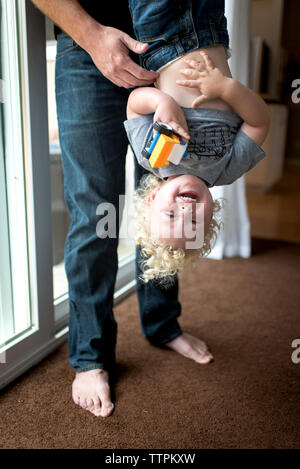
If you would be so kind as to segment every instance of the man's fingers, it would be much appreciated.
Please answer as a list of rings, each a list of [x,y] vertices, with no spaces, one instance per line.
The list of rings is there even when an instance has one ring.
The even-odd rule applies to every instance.
[[[124,54],[122,57],[121,62],[118,64],[120,68],[122,68],[139,80],[144,80],[147,84],[152,83],[159,77],[159,73],[155,72],[151,72],[141,67],[132,60],[129,56]],[[149,44],[140,42],[135,40],[125,33],[123,33],[121,39],[126,48],[138,54],[144,53],[148,49]],[[139,82],[133,86],[136,86],[143,83]]]
[[[129,86],[121,85],[128,88],[129,88],[137,86],[148,86],[152,84],[153,84],[153,80],[142,80],[137,78],[126,70],[124,70],[120,69],[118,75],[118,79],[121,80]]]
[[[143,80],[149,82],[149,81],[153,83],[159,76],[159,73],[155,72],[151,72],[147,70],[146,70],[138,65],[128,57],[125,63],[123,68],[137,79],[139,80]]]
[[[122,73],[121,71],[118,76],[114,75],[115,76],[111,76],[107,75],[106,78],[107,78],[113,83],[119,87],[130,88],[132,88],[136,86],[143,86],[152,84],[154,82],[150,81],[151,82],[140,81],[136,79],[131,75],[127,73]]]
[[[148,74],[149,72],[145,71],[146,73],[147,74],[139,73],[139,75],[144,75],[146,78],[140,78],[135,75],[130,71],[128,71],[128,68],[131,70],[130,66],[128,67],[128,63],[127,59],[122,62],[118,59],[117,65],[111,66],[106,75],[108,79],[109,79],[114,83],[120,86],[127,88],[131,88],[137,86],[147,86],[151,84],[155,81],[155,77],[154,80],[151,73],[149,78]],[[144,71],[141,67],[137,66],[143,73]]]
[[[122,41],[124,42],[128,49],[129,49],[138,54],[144,53],[147,49],[149,45],[150,44],[140,42],[135,40],[128,35],[129,34],[123,33],[122,37]]]
[[[106,78],[112,82],[114,84],[119,87],[121,87],[130,88],[131,86],[123,81],[116,79],[115,77],[113,78],[109,76],[106,76]]]
[[[146,86],[150,85],[154,82],[152,81],[137,80],[135,77],[127,73],[120,73],[117,79],[116,77],[113,78],[108,78],[120,87],[128,88],[132,88],[138,86]]]
[[[107,78],[113,83],[119,87],[130,88],[134,86],[131,83],[130,77],[128,77],[124,74],[119,73],[118,75],[106,75],[106,79]]]
[[[108,75],[107,74],[107,78],[115,84],[120,87],[131,88],[138,86],[148,86],[152,84],[153,84],[153,80],[140,80],[125,70],[119,70],[118,74]]]
[[[212,70],[214,69],[214,65],[207,53],[203,51],[201,51],[200,54],[201,54],[203,58],[205,63],[208,70]]]

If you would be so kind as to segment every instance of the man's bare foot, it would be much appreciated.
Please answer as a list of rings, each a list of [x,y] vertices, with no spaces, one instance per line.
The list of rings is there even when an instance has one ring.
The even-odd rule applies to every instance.
[[[210,363],[213,359],[212,355],[209,351],[207,345],[201,340],[195,337],[188,333],[184,332],[180,336],[164,345],[174,350],[185,357],[189,358],[201,364],[206,364]]]
[[[76,404],[89,411],[98,417],[100,416],[105,417],[109,416],[113,411],[114,405],[111,401],[109,382],[109,376],[107,371],[100,369],[93,369],[88,371],[77,373],[72,385],[72,396],[75,403]]]

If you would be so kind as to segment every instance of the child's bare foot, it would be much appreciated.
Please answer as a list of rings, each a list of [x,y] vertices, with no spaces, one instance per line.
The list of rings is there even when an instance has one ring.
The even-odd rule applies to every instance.
[[[165,344],[165,345],[174,350],[185,357],[189,358],[201,364],[206,364],[210,363],[213,359],[212,355],[209,351],[207,345],[201,340],[195,337],[188,333],[184,332],[180,336],[173,340]]]
[[[100,369],[93,369],[85,372],[77,373],[72,386],[72,396],[75,403],[76,404],[89,411],[98,417],[107,417],[112,413],[114,406],[111,400],[109,382],[109,376],[107,371]]]

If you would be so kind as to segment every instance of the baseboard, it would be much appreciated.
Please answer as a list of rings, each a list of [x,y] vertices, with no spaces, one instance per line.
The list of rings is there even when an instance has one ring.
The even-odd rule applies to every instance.
[[[32,353],[27,356],[17,363],[15,366],[9,367],[9,369],[1,375],[0,390],[6,386],[31,368],[45,358],[57,348],[65,343],[67,338],[68,327],[66,329],[57,334],[50,340]]]

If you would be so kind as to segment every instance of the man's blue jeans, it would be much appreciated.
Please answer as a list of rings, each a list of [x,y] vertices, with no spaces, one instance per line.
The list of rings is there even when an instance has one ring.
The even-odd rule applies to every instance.
[[[126,118],[126,105],[130,90],[118,87],[104,77],[94,65],[90,56],[69,37],[62,32],[58,37],[56,69],[56,89],[57,109],[64,176],[65,199],[71,218],[71,223],[65,246],[65,267],[69,285],[69,303],[70,309],[69,332],[69,354],[71,366],[78,372],[96,368],[110,369],[115,363],[115,353],[117,326],[113,313],[113,293],[118,265],[117,252],[118,238],[100,239],[96,233],[96,227],[99,217],[96,213],[97,206],[103,202],[110,202],[116,207],[118,220],[118,210],[119,194],[125,194],[125,159],[128,143],[123,123]],[[153,283],[143,284],[137,279],[137,289],[142,329],[149,341],[155,345],[161,345],[179,336],[182,332],[177,320],[180,313],[180,305],[177,299],[178,291],[178,283],[167,290],[161,289]],[[136,182],[140,179],[144,171],[139,165],[136,169]]]

